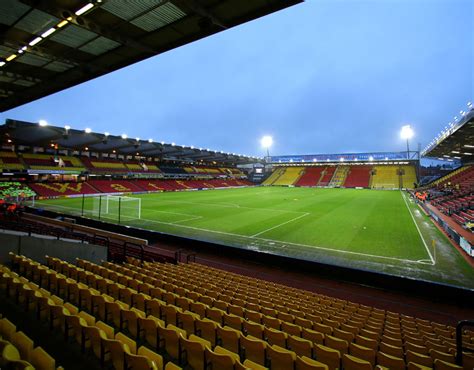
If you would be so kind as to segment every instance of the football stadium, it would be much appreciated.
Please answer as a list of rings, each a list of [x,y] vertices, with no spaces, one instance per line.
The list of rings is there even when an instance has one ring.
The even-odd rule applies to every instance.
[[[252,50],[244,27],[272,19],[289,26],[283,15],[294,9],[311,12],[311,4],[298,0],[239,1],[235,0],[55,1],[4,0],[0,2],[1,45],[0,50],[0,109],[6,116],[1,124],[0,183],[0,369],[230,370],[247,369],[301,370],[312,369],[373,370],[474,369],[474,105],[469,101],[445,127],[440,119],[429,124],[435,134],[426,145],[418,144],[417,125],[397,122],[398,151],[373,126],[366,133],[361,126],[353,135],[325,125],[307,148],[302,144],[310,134],[292,125],[285,140],[301,142],[301,149],[282,149],[283,133],[278,138],[243,124],[234,130],[221,122],[214,132],[189,121],[178,125],[176,135],[189,131],[198,146],[215,134],[218,145],[249,142],[259,135],[254,156],[176,143],[172,140],[144,139],[139,118],[121,133],[120,116],[95,117],[108,131],[94,130],[93,120],[86,128],[74,122],[81,110],[81,101],[67,101],[69,92],[115,75],[127,81],[132,96],[137,82],[120,74],[129,68],[145,68],[146,60],[174,57],[172,64],[187,58],[180,51],[192,44],[193,51],[207,53],[208,41],[231,32]],[[69,113],[67,121],[32,120],[26,105],[54,97],[63,97]],[[224,119],[231,121],[234,90],[228,97],[222,89]],[[125,108],[134,114],[155,116],[156,111],[131,104]],[[188,110],[179,90],[168,94],[179,102],[180,112]],[[260,74],[249,62],[244,73]],[[343,109],[355,115],[358,110],[347,103]],[[350,68],[359,62],[349,59],[342,62]],[[238,50],[223,47],[223,53],[238,54]],[[340,11],[344,0],[330,6]],[[269,46],[258,44],[259,53]]]

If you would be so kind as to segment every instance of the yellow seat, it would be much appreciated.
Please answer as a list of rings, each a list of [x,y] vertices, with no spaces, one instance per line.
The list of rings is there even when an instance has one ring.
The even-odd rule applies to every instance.
[[[250,310],[246,310],[245,313],[245,318],[249,321],[260,324],[262,323],[262,320],[263,314],[257,311]]]
[[[373,339],[369,338],[359,335],[357,335],[355,339],[355,343],[364,347],[372,349],[376,351],[378,350],[378,341]]]
[[[229,314],[225,313],[223,316],[223,324],[224,326],[228,326],[236,330],[242,331],[244,319],[241,317],[237,316],[233,314]]]
[[[187,311],[183,312],[178,312],[177,315],[177,326],[183,329],[190,335],[190,334],[194,334],[196,330],[195,321],[201,318],[197,314]]]
[[[288,334],[288,335],[301,336],[301,334],[302,328],[298,325],[286,322],[282,322],[281,326],[281,330]]]
[[[165,366],[164,370],[182,370],[182,368],[172,362],[168,362]]]
[[[67,315],[65,318],[65,336],[66,340],[70,338],[75,338],[78,343],[82,343],[83,332],[83,328],[88,327],[87,323],[84,319],[77,315]]]
[[[324,334],[327,335],[332,335],[333,329],[332,327],[328,325],[315,322],[313,324],[313,330]]]
[[[376,351],[370,348],[365,347],[355,343],[350,343],[349,348],[349,354],[356,357],[369,362],[373,366],[375,366],[376,362]]]
[[[270,364],[270,368],[273,370],[282,370],[293,369],[295,364],[296,358],[296,353],[285,348],[277,345],[271,345],[267,347],[267,357]]]
[[[206,368],[224,370],[247,369],[240,363],[240,359],[238,355],[219,346],[216,346],[213,352],[210,348],[206,348],[205,359],[206,357]]]
[[[164,320],[166,324],[176,325],[177,323],[177,313],[183,311],[179,307],[172,305],[163,305],[161,308],[161,316],[160,318]]]
[[[34,342],[27,336],[22,332],[21,331],[14,333],[11,337],[11,342],[19,351],[22,360],[30,361],[34,346]]]
[[[102,354],[103,352],[102,339],[114,339],[113,333],[111,337],[107,337],[106,333],[97,326],[90,326],[83,329],[83,335],[82,340],[81,347],[83,351],[90,348],[97,358],[101,359]]]
[[[2,318],[1,320],[0,318],[0,335],[4,338],[10,341],[13,335],[16,331],[16,326],[12,323],[6,318]]]
[[[429,355],[429,349],[425,346],[424,345],[422,346],[406,341],[405,344],[405,351],[410,351],[421,354],[425,355]]]
[[[254,362],[248,359],[246,359],[243,364],[244,365],[246,369],[255,370],[268,370],[268,368]]]
[[[240,338],[240,346],[242,354],[242,357],[250,360],[260,365],[265,365],[266,354],[267,344],[266,342],[260,339],[250,336],[243,336],[243,334]]]
[[[455,357],[453,354],[444,352],[438,351],[434,349],[430,349],[429,352],[430,355],[434,362],[437,359],[450,363],[455,363]]]
[[[347,353],[348,353],[348,351],[349,345],[347,341],[342,339],[337,338],[330,335],[326,335],[325,338],[325,346],[329,347],[338,351],[342,354]]]
[[[137,339],[139,336],[139,329],[138,318],[145,318],[145,313],[134,308],[130,310],[121,310],[121,330],[129,333],[131,337]]]
[[[158,334],[160,343],[158,349],[164,349],[172,359],[178,360],[180,355],[181,350],[180,343],[180,337],[188,338],[185,331],[172,325],[169,325],[165,328],[158,326]]]
[[[378,352],[377,355],[377,364],[390,369],[393,370],[405,370],[406,365],[404,360],[401,358],[389,355],[382,352]]]
[[[309,340],[292,335],[288,337],[287,344],[288,349],[292,350],[293,351],[299,356],[305,356],[311,358],[313,357],[313,353],[314,349],[313,342]]]
[[[309,340],[316,344],[324,344],[324,337],[325,337],[323,333],[311,329],[303,328],[302,329],[302,338]]]
[[[32,351],[31,356],[31,363],[36,369],[43,370],[56,370],[56,363],[54,359],[40,347],[37,347]]]
[[[403,348],[400,346],[395,346],[387,343],[383,341],[382,340],[379,344],[379,351],[392,356],[403,358],[404,354]]]
[[[449,370],[462,369],[464,368],[455,364],[444,361],[439,359],[435,359],[434,362],[434,368],[437,370]]]
[[[222,327],[218,326],[216,331],[217,333],[218,343],[224,348],[232,352],[236,353],[240,353],[240,338],[242,334],[241,332],[230,327],[226,326]]]
[[[243,332],[247,335],[260,339],[263,339],[264,335],[264,331],[265,327],[264,326],[260,324],[247,321],[244,321],[243,326]]]
[[[409,362],[407,366],[407,370],[431,370],[434,368],[430,367],[427,367],[413,362]]]
[[[102,367],[105,363],[111,362],[115,370],[120,370],[124,369],[125,363],[125,353],[131,353],[130,349],[127,344],[120,340],[116,339],[108,339],[102,337],[101,339],[102,347],[101,358],[100,358]]]
[[[143,346],[138,349],[137,355],[125,352],[125,359],[126,365],[128,370],[145,370],[143,369],[152,370],[163,370],[163,360],[162,356],[154,352]]]
[[[195,322],[196,331],[195,329],[195,334],[210,342],[212,347],[214,347],[216,343],[217,337],[217,330],[218,324],[214,321],[205,317],[204,319],[197,319]]]
[[[205,353],[206,349],[211,349],[211,343],[201,338],[191,334],[188,339],[181,337],[180,340],[182,352],[181,355],[181,363],[191,366],[195,370],[204,370],[206,365],[205,358]]]
[[[325,364],[305,356],[299,357],[299,355],[296,359],[295,365],[295,369],[298,370],[327,370],[330,368]]]
[[[276,345],[283,348],[286,348],[286,345],[288,336],[285,332],[271,328],[264,327],[264,339],[271,345]]]
[[[211,320],[219,324],[219,325],[223,325],[223,318],[225,313],[226,315],[226,312],[216,308],[207,308],[206,311],[206,317]]]
[[[16,369],[34,370],[34,367],[29,363],[25,361],[21,360],[20,354],[17,348],[7,341],[0,340],[0,366],[2,367]]]
[[[276,330],[280,330],[281,328],[281,320],[277,319],[277,318],[265,315],[263,315],[262,320],[262,324],[266,327],[271,328]]]
[[[433,361],[431,357],[414,352],[413,352],[409,350],[409,351],[406,352],[406,361],[407,363],[411,362],[428,367],[433,367]]]
[[[342,363],[343,369],[348,370],[372,370],[373,368],[372,364],[369,362],[348,354],[344,354],[342,358]]]
[[[339,351],[320,344],[316,344],[315,347],[316,359],[321,362],[325,364],[329,367],[329,370],[339,369],[341,361],[341,355]]]

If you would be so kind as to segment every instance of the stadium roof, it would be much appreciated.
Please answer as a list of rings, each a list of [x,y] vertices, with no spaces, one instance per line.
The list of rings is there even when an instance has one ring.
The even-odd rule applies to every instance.
[[[39,0],[0,0],[0,112],[13,108],[167,51],[298,3],[304,0],[150,0],[134,1],[112,0],[59,0],[55,1]]]
[[[157,158],[163,160],[193,162],[203,161],[230,164],[245,164],[258,162],[263,159],[207,149],[183,146],[172,143],[158,142],[131,137],[125,137],[104,133],[97,133],[65,127],[52,126],[48,125],[42,126],[38,123],[27,122],[7,119],[5,124],[0,126],[0,132],[5,144],[9,143],[26,146],[33,147],[49,147],[57,145],[58,149],[66,149],[78,151],[85,151]]]
[[[462,116],[460,120],[453,124],[451,124],[442,132],[423,150],[422,154],[423,156],[436,157],[442,159],[448,159],[450,158],[459,159],[464,162],[474,160],[474,108]]]

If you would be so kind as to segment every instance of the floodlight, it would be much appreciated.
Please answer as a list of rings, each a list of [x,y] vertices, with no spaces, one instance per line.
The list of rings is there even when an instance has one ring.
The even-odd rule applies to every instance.
[[[261,140],[261,144],[263,148],[268,148],[272,146],[273,142],[273,138],[270,136],[263,136]]]
[[[149,138],[151,139],[148,139],[149,144],[150,143],[153,143],[153,139]]]
[[[400,134],[402,139],[407,139],[407,140],[413,137],[414,133],[414,132],[410,125],[406,125],[402,127],[401,132]]]
[[[48,125],[47,121],[45,120],[39,120],[39,126],[44,127]]]
[[[69,130],[71,127],[69,125],[65,125],[64,129],[65,127],[65,130]]]
[[[89,3],[87,4],[75,12],[76,15],[79,16],[83,14],[89,10],[93,7],[94,7],[94,5],[93,3]]]
[[[105,132],[104,134],[106,137],[110,135],[109,132]]]
[[[121,135],[122,139],[127,139],[127,134],[123,134]]]
[[[46,38],[56,31],[57,30],[53,27],[44,32],[41,36],[42,38]]]
[[[86,128],[85,131],[85,133],[89,133],[88,134],[92,132],[91,128]]]
[[[0,67],[4,66],[6,63],[4,61],[0,61]]]
[[[32,40],[29,44],[30,46],[34,46],[35,45],[41,41],[42,41],[42,37],[36,37],[36,38]]]

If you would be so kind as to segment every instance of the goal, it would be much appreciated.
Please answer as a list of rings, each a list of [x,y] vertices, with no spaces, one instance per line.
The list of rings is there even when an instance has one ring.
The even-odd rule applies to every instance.
[[[93,206],[93,214],[95,217],[116,220],[120,222],[122,220],[133,220],[141,218],[141,199],[133,197],[123,196],[106,195],[104,196],[98,196],[94,197]]]

